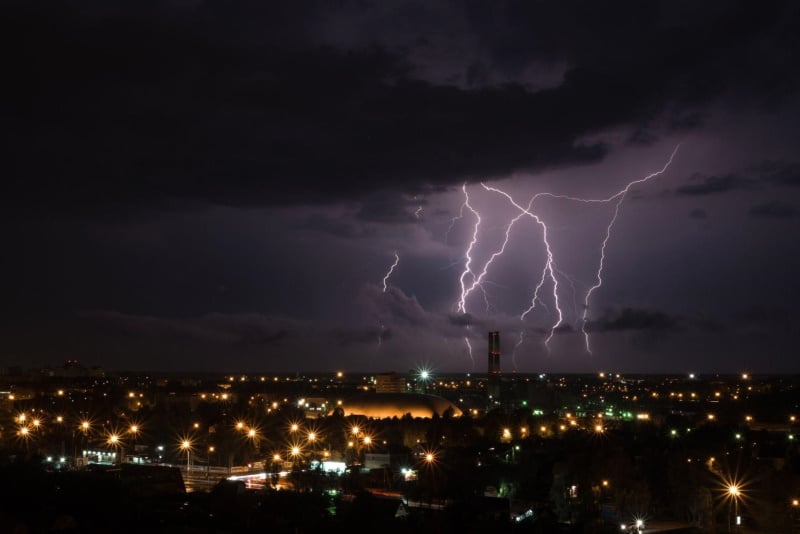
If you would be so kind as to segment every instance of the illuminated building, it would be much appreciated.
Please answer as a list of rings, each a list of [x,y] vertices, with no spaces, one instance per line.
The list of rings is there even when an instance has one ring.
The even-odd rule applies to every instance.
[[[441,417],[449,415],[457,417],[462,415],[462,411],[450,401],[439,396],[413,393],[383,393],[355,397],[347,400],[341,407],[343,416],[359,415],[371,418],[382,419],[396,417],[401,418],[408,413],[415,418],[430,418],[435,415]]]
[[[488,334],[488,386],[487,391],[490,404],[499,400],[500,394],[500,341],[499,332],[495,331]]]

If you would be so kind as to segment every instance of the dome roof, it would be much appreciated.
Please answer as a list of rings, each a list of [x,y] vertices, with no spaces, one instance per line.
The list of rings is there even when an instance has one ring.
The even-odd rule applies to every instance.
[[[417,418],[431,418],[435,414],[442,417],[448,410],[452,410],[452,416],[462,416],[462,411],[450,401],[441,397],[433,395],[413,393],[376,393],[369,395],[365,395],[353,398],[344,402],[342,408],[345,416],[358,415],[380,419],[396,417],[400,418],[407,414]]]

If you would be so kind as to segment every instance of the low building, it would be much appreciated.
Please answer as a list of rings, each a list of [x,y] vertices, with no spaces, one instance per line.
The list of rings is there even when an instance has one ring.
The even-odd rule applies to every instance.
[[[407,415],[416,418],[431,418],[435,416],[442,417],[448,416],[457,417],[462,415],[462,411],[450,401],[441,397],[433,395],[413,393],[378,393],[351,398],[344,402],[341,407],[344,416],[364,416],[369,418],[382,419],[396,417],[401,418]]]

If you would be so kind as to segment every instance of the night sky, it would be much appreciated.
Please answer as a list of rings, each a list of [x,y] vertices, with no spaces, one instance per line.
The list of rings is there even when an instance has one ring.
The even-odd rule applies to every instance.
[[[0,3],[3,85],[1,186],[0,367],[60,365],[67,357],[114,370],[223,371],[408,370],[425,364],[439,371],[486,371],[486,332],[501,331],[503,372],[798,372],[800,245],[800,8],[796,2],[595,2],[364,0],[269,2],[222,0],[40,2],[19,0]],[[526,214],[513,225],[506,247],[459,310],[462,280],[468,286],[503,243],[504,231],[520,210],[480,184],[503,190],[524,207],[537,192],[610,201],[589,203],[541,195],[530,208],[546,227],[554,267],[549,277],[542,226]],[[596,284],[603,242],[619,199],[619,211],[606,243],[601,286],[592,292],[584,322],[585,295]],[[678,149],[665,171],[613,198],[625,185],[662,169]],[[534,309],[521,319],[545,273]],[[384,289],[383,281],[397,253],[399,260]],[[474,238],[469,269],[465,254]]]

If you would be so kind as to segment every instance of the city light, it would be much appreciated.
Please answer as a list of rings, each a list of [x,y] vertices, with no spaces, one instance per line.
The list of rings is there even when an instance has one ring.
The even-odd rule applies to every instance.
[[[180,448],[186,453],[187,461],[186,468],[187,474],[191,469],[191,460],[190,462],[192,447],[193,445],[191,440],[187,438],[182,438],[180,442]]]

